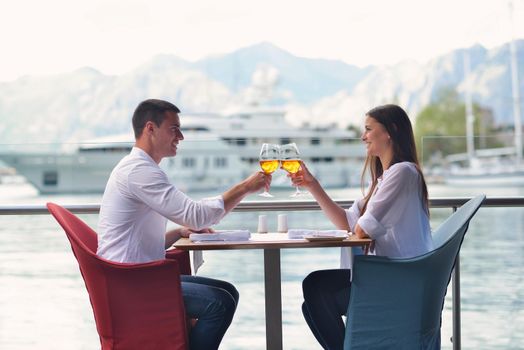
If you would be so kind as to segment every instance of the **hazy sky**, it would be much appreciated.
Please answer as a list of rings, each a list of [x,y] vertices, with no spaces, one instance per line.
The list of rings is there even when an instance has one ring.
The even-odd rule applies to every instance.
[[[423,61],[456,48],[470,46],[478,42],[490,48],[509,40],[511,33],[508,1],[504,0],[273,0],[77,0],[0,0],[0,81],[11,80],[26,74],[45,74],[71,71],[82,66],[91,66],[107,74],[119,74],[134,68],[159,53],[174,54],[188,60],[195,60],[211,54],[220,54],[263,41],[268,41],[298,56],[337,59],[361,66],[369,64],[392,64],[404,59]],[[524,38],[524,0],[514,0],[514,32],[516,37]]]

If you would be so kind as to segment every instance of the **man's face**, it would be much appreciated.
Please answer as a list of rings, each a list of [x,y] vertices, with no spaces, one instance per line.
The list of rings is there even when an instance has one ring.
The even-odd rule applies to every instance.
[[[168,157],[172,157],[176,155],[178,143],[184,139],[183,135],[180,129],[180,119],[177,113],[168,110],[165,114],[165,118],[159,127],[155,128],[154,138],[153,142],[154,142],[155,153],[161,158]]]

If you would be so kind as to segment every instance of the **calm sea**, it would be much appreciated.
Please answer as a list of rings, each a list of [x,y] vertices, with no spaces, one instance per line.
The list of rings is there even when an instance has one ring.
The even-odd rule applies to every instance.
[[[0,349],[98,349],[99,342],[88,297],[76,263],[64,234],[55,222],[47,215],[33,216],[0,216]],[[524,349],[524,208],[482,208],[472,222],[461,252],[462,302],[462,339],[464,349]],[[205,252],[205,262],[198,274],[230,281],[236,285],[241,295],[239,309],[220,349],[265,349],[265,340],[263,271],[263,254],[260,250],[230,252]],[[300,312],[302,279],[312,270],[338,267],[339,249],[284,250],[282,255],[283,328],[285,349],[319,349]],[[38,195],[30,186],[22,184],[0,185],[0,205],[21,204],[42,204],[50,200],[61,204],[82,203],[99,203],[99,195],[43,197]],[[492,196],[524,195],[524,188],[496,188],[482,189],[430,186],[430,196],[472,196],[482,192]],[[332,228],[320,212],[288,212],[290,228]],[[258,213],[232,213],[217,228],[244,228],[255,230]],[[448,297],[444,310],[442,331],[443,349],[451,349],[451,303]],[[432,210],[432,227],[437,227],[451,211],[446,209]],[[335,198],[356,198],[359,190],[330,191]],[[275,230],[278,212],[268,212],[269,228]],[[84,220],[96,228],[97,215],[82,215]],[[293,192],[291,188],[274,192],[283,199]],[[203,196],[195,193],[194,198]]]

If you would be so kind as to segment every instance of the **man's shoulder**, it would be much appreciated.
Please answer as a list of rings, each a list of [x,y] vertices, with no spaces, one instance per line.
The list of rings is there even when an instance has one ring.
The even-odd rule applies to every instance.
[[[139,170],[154,168],[150,162],[136,154],[131,153],[122,158],[119,162],[115,168],[115,170],[123,171],[127,171],[129,172]]]
[[[123,158],[115,170],[120,178],[125,177],[126,182],[141,182],[167,181],[167,176],[163,170],[155,163],[141,157],[134,157],[130,155]]]

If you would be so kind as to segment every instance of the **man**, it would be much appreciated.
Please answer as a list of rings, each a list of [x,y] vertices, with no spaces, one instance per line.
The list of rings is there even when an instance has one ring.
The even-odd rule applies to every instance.
[[[176,156],[178,143],[184,138],[180,128],[179,108],[166,101],[151,99],[140,103],[134,113],[132,121],[136,142],[129,155],[123,158],[112,172],[106,186],[101,205],[98,229],[98,255],[108,260],[129,263],[140,263],[164,259],[166,249],[181,237],[187,237],[192,232],[204,230],[208,227],[217,223],[248,194],[269,186],[271,177],[260,172],[255,173],[230,189],[220,196],[199,201],[192,200],[170,183],[165,173],[158,165],[164,157]],[[227,282],[194,276],[182,276],[182,290],[186,311],[190,318],[199,319],[190,334],[190,349],[218,349],[221,340],[232,320],[238,301],[238,293],[234,286]],[[167,219],[184,226],[166,233]]]

